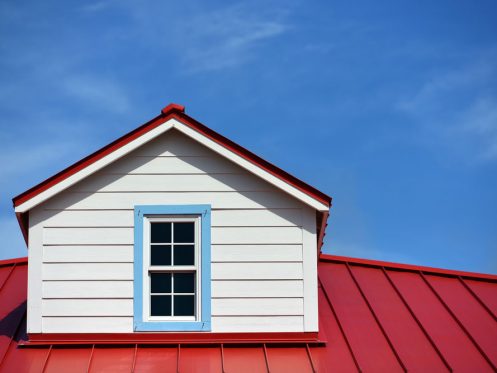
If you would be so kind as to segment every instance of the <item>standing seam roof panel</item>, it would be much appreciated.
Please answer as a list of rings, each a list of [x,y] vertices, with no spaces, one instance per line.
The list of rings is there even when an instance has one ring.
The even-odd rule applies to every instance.
[[[350,267],[365,295],[368,299],[378,318],[396,349],[407,370],[412,371],[425,371],[429,368],[439,371],[446,371],[448,370],[405,306],[391,285],[383,272],[375,268],[358,266],[351,265]]]
[[[411,308],[434,341],[449,364],[454,371],[475,372],[483,372],[492,371],[492,369],[456,322],[425,283],[419,274],[411,272],[398,272],[389,270],[387,272]]]
[[[177,371],[178,347],[162,346],[158,347],[154,346],[153,347],[145,346],[138,346],[136,356],[135,367],[134,372],[141,373],[141,372],[154,373],[154,372],[161,373],[176,373]]]
[[[327,342],[326,346],[316,347],[311,347],[310,349],[313,360],[316,365],[316,369],[320,372],[327,371],[332,372],[336,371],[347,372],[356,372],[357,368],[346,341],[325,294],[323,287],[319,286],[318,290],[318,294],[320,322],[319,327],[323,334]]]
[[[438,276],[428,276],[427,274],[426,278],[464,327],[493,364],[493,368],[497,370],[497,324],[490,314],[483,308],[469,291],[459,282],[449,278]]]
[[[497,283],[482,281],[463,279],[462,281],[472,290],[482,303],[486,306],[497,320]]]
[[[403,371],[394,354],[351,277],[345,265],[340,264],[331,263],[321,266],[320,276],[330,299],[335,308],[339,322],[340,322],[348,338],[354,354],[357,359],[360,366],[364,371],[373,372],[386,372]]]
[[[47,373],[58,373],[66,371],[70,368],[71,373],[83,373],[87,372],[89,360],[92,351],[87,347],[75,346],[70,348],[52,348],[47,360],[44,372]]]

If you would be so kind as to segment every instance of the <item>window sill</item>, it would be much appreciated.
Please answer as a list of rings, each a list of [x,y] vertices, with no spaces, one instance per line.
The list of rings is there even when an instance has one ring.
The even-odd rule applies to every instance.
[[[206,331],[204,332],[211,331],[211,323],[206,321],[188,321],[166,322],[161,322],[153,321],[149,322],[135,321],[134,324],[134,331],[145,331],[149,332],[166,331]]]

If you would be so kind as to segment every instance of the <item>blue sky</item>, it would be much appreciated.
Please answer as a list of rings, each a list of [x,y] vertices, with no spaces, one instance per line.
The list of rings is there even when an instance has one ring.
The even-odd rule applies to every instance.
[[[497,21],[497,4],[494,0],[466,1],[359,1],[355,2],[253,1],[248,2],[84,1],[0,1],[0,233],[2,237],[1,258],[27,255],[12,207],[11,198],[158,114],[161,108],[170,102],[185,104],[189,115],[334,197],[324,251],[337,254],[483,272],[497,273]]]

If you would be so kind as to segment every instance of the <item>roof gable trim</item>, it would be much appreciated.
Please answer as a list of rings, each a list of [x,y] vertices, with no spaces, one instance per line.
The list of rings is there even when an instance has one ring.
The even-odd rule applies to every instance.
[[[84,162],[73,169],[70,175],[61,175],[60,180],[57,178],[51,182],[47,183],[47,187],[37,194],[35,190],[32,197],[28,195],[26,201],[15,206],[15,213],[22,213],[29,210],[80,181],[115,161],[162,134],[174,127],[169,117],[166,122],[158,122],[154,127],[143,133],[140,133],[135,137],[124,143],[120,143],[99,155],[94,159],[89,160],[88,164]]]
[[[176,104],[170,104],[162,110],[159,116],[141,126],[41,183],[18,196],[13,199],[16,213],[23,213],[29,210],[118,159],[174,127],[184,134],[190,137],[272,184],[319,211],[328,211],[331,204],[331,198],[314,188],[259,157],[184,114],[184,107]]]

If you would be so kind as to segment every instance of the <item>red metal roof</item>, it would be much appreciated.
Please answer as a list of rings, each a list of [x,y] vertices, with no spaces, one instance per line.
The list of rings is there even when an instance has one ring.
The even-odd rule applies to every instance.
[[[169,372],[339,372],[450,371],[484,372],[497,370],[497,276],[487,275],[325,255],[321,255],[319,266],[319,291],[320,337],[327,341],[324,345],[301,343],[285,344],[276,342],[246,343],[215,340],[212,344],[179,343],[164,345],[139,343],[119,344],[108,341],[79,344],[62,344],[22,345],[26,339],[25,328],[27,264],[26,258],[0,262],[0,372],[13,372]]]

